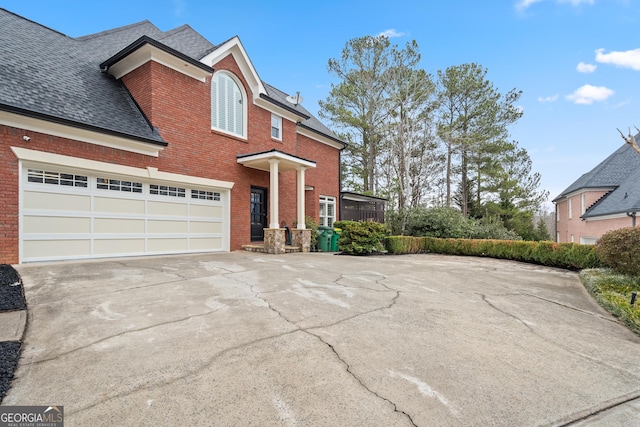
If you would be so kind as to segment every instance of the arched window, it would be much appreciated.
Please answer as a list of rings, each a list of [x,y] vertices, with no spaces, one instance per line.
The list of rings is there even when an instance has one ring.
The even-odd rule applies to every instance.
[[[223,72],[219,72],[213,75],[212,83],[211,102],[212,128],[235,135],[245,137],[245,102],[242,90],[230,74]]]

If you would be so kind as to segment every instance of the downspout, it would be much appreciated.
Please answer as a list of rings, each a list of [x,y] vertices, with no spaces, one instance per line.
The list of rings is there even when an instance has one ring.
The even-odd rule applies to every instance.
[[[627,216],[631,217],[632,219],[632,227],[636,228],[636,213],[635,211],[633,212],[627,212]]]

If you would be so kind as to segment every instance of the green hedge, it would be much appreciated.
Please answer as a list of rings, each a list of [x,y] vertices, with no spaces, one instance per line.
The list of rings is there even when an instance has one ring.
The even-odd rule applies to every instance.
[[[426,237],[390,236],[385,238],[385,247],[390,254],[431,253],[458,255],[479,256],[533,263],[553,267],[579,270],[585,268],[591,268],[602,267],[593,245],[581,245],[573,243],[566,243],[494,240],[476,239],[446,239]]]
[[[640,277],[640,228],[634,227],[629,227],[611,231],[606,233],[600,238],[596,244],[596,252],[600,260],[607,266],[618,272],[626,275]]]
[[[389,234],[388,228],[383,224],[371,221],[338,221],[333,224],[335,228],[342,229],[338,241],[338,250],[344,254],[353,255],[368,255],[374,253],[379,253],[384,251],[383,238]]]

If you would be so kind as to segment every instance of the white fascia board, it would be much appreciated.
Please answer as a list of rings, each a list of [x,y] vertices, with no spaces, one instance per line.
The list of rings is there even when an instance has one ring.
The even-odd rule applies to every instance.
[[[334,140],[324,136],[321,134],[302,127],[297,127],[296,132],[301,135],[302,135],[319,142],[330,146],[339,150],[344,148],[344,145]]]
[[[119,136],[107,134],[44,120],[3,111],[0,111],[0,124],[40,133],[93,144],[150,156],[154,157],[158,157],[161,150],[165,148],[164,146],[135,140]]]
[[[27,165],[31,164],[36,165],[49,165],[67,168],[74,170],[82,170],[93,173],[98,172],[112,175],[133,177],[141,179],[185,184],[187,185],[225,189],[230,190],[235,183],[231,182],[159,171],[158,169],[153,167],[139,168],[68,156],[34,150],[18,147],[11,147],[11,149],[18,159]]]
[[[583,218],[584,222],[589,222],[603,220],[617,219],[624,218],[628,218],[629,216],[625,213],[617,213],[619,214],[614,214],[598,216],[594,217]]]
[[[292,112],[266,100],[262,98],[258,97],[253,100],[254,104],[270,112],[288,120],[295,123],[299,122],[304,121],[304,117],[302,117]]]
[[[195,66],[150,44],[145,44],[115,64],[110,66],[107,72],[115,78],[119,79],[148,62],[153,61],[200,81],[205,83],[207,77],[211,76],[211,73]]]
[[[267,94],[264,86],[248,56],[242,44],[237,36],[235,36],[201,59],[200,62],[215,69],[215,64],[225,57],[231,54],[240,68],[242,74],[249,84],[252,91],[252,95],[254,99],[259,98],[259,94]]]

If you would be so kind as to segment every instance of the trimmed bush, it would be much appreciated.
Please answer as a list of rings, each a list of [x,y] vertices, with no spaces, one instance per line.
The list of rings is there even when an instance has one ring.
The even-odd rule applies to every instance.
[[[379,253],[384,251],[383,238],[389,234],[387,227],[383,224],[371,221],[339,221],[334,223],[334,227],[342,230],[338,243],[338,248],[341,253],[352,255],[368,255],[374,253]]]
[[[390,236],[385,238],[385,247],[390,254],[432,253],[488,257],[533,263],[548,266],[577,270],[585,268],[593,268],[602,266],[596,254],[594,246],[567,243],[473,239],[443,239],[427,237]]]
[[[640,276],[640,228],[629,227],[608,232],[601,237],[596,244],[596,253],[605,266],[609,267],[620,273],[632,276]]]

